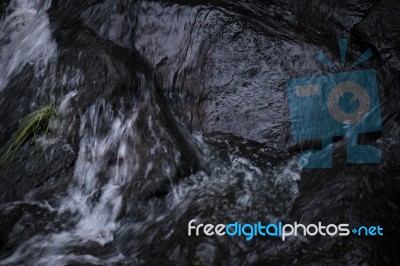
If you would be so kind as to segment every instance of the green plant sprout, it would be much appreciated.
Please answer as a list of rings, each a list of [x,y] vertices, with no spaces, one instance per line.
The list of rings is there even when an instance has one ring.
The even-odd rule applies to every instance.
[[[44,135],[46,136],[50,129],[51,124],[55,119],[57,115],[57,109],[55,104],[51,103],[47,105],[42,107],[36,111],[31,113],[23,118],[17,131],[13,135],[11,139],[8,144],[9,147],[5,151],[0,158],[0,165],[6,164],[14,159],[17,152],[20,148],[29,138],[34,137],[36,140],[36,135],[40,130],[44,130]]]

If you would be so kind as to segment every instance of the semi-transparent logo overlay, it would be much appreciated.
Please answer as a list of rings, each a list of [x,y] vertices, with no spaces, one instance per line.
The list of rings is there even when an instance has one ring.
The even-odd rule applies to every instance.
[[[300,142],[314,140],[322,140],[322,149],[306,151],[300,156],[299,163],[300,168],[331,168],[333,147],[332,142],[332,137],[339,136],[345,136],[347,140],[347,162],[356,164],[369,163],[379,163],[381,159],[381,153],[379,149],[370,145],[360,145],[357,140],[358,134],[381,131],[382,124],[378,92],[378,85],[375,70],[368,69],[328,74],[319,76],[295,78],[287,81],[287,88],[290,112],[292,137],[294,141]],[[346,54],[348,43],[347,39],[340,39],[339,43],[342,67],[346,67]],[[317,60],[333,68],[340,68],[328,59],[321,51],[316,54]],[[367,50],[350,68],[357,66],[372,56],[371,50]]]
[[[289,224],[280,222],[266,224],[260,221],[254,224],[234,222],[229,224],[209,224],[197,223],[195,218],[188,222],[188,236],[219,236],[242,237],[249,241],[256,237],[277,237],[284,241],[286,241],[289,237],[304,236],[314,236],[318,235],[326,237],[334,237],[336,236],[343,237],[352,235],[357,236],[362,236],[379,237],[384,235],[383,229],[380,225],[351,227],[349,224],[332,224],[324,225],[320,222],[306,225],[295,222],[293,224]]]

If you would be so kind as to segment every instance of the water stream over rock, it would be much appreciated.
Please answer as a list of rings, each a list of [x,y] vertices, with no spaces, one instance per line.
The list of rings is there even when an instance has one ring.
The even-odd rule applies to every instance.
[[[395,265],[400,263],[397,244],[400,240],[399,192],[400,188],[400,141],[399,137],[400,61],[400,6],[396,1],[354,0],[326,3],[322,0],[304,1],[285,0],[217,1],[152,1],[106,0],[102,1],[11,0],[0,3],[0,152],[4,152],[21,119],[45,104],[56,103],[58,114],[47,136],[40,131],[37,142],[28,141],[21,147],[14,161],[0,168],[0,265],[368,265]],[[380,83],[379,92],[383,123],[382,133],[362,136],[361,141],[374,144],[382,150],[382,164],[346,164],[346,142],[344,138],[334,139],[333,169],[299,169],[297,164],[299,148],[291,140],[289,109],[285,85],[289,78],[324,74],[330,70],[315,60],[314,55],[320,49],[337,63],[340,59],[336,41],[341,38],[351,39],[347,60],[354,62],[368,47],[375,55],[358,67],[375,69]],[[350,237],[346,238],[296,237],[283,241],[273,238],[256,238],[249,242],[243,238],[213,237],[187,237],[187,224],[192,218],[204,223],[276,221],[311,223],[316,222],[382,225],[385,229],[385,238]],[[45,148],[43,152],[38,151],[38,144]]]

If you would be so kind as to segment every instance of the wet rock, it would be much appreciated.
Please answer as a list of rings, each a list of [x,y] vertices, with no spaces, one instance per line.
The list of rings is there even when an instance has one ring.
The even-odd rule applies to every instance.
[[[0,232],[0,258],[3,258],[10,254],[21,244],[42,232],[51,231],[51,229],[47,223],[55,218],[55,214],[48,210],[46,207],[33,204],[23,203],[19,203],[2,208],[0,215],[0,223],[1,227]]]
[[[0,103],[1,101],[2,110],[0,113],[0,118],[2,122],[0,125],[0,150],[2,153],[5,151],[7,144],[10,139],[12,135],[17,129],[19,125],[19,120],[31,112],[30,105],[25,103],[30,101],[33,97],[35,93],[32,88],[34,75],[31,67],[27,66],[16,76],[10,81],[6,89],[0,93],[1,97]],[[13,100],[17,98],[17,101]]]
[[[353,26],[361,21],[371,10],[375,9],[375,4],[380,2],[377,0],[370,0],[366,1],[358,0],[351,0],[332,2],[318,0],[314,0],[305,2],[290,0],[278,0],[277,2],[286,9],[295,14],[296,18],[300,21],[316,36],[321,35],[324,39],[335,43],[338,37],[350,37],[349,33]]]
[[[57,143],[42,151],[40,146],[27,142],[16,155],[16,159],[8,164],[1,167],[0,174],[0,179],[2,184],[1,189],[1,202],[7,202],[23,200],[25,198],[29,198],[28,193],[35,189],[41,188],[45,190],[48,189],[50,194],[56,191],[57,186],[65,186],[70,180],[73,170],[73,166],[76,156],[70,149],[66,149],[62,143]]]
[[[365,18],[354,26],[353,31],[354,33],[364,39],[365,41],[374,45],[379,53],[382,60],[388,69],[390,69],[398,74],[400,70],[400,65],[399,61],[400,55],[400,33],[397,25],[399,25],[400,21],[399,15],[400,9],[399,3],[396,1],[381,1],[380,3],[375,5]]]
[[[398,195],[399,186],[397,158],[398,142],[398,57],[397,6],[394,2],[350,0],[332,3],[313,1],[201,1],[105,1],[53,1],[48,12],[51,31],[57,46],[57,57],[49,61],[39,76],[29,60],[11,78],[1,95],[0,131],[3,150],[19,120],[49,98],[63,105],[60,125],[60,142],[55,144],[36,162],[34,147],[26,142],[14,163],[0,170],[1,194],[3,204],[0,210],[2,255],[7,255],[21,246],[20,264],[30,260],[65,258],[64,264],[114,264],[186,264],[269,265],[288,264],[327,265],[372,263],[377,264],[398,264],[398,256],[393,249],[393,243],[398,243]],[[285,151],[291,144],[289,111],[287,105],[286,82],[289,78],[316,75],[334,71],[314,61],[314,52],[321,50],[338,63],[337,38],[351,38],[350,59],[356,58],[366,48],[371,48],[376,56],[359,67],[377,69],[385,128],[379,137],[362,137],[362,141],[378,143],[384,154],[382,165],[347,165],[344,138],[335,142],[334,169],[299,171],[296,164],[298,148],[291,154]],[[382,223],[390,236],[380,239],[294,238],[286,242],[271,238],[257,238],[250,243],[241,238],[187,238],[187,222],[195,217],[203,222],[224,223],[236,220],[252,222],[258,219],[265,222],[284,221],[369,224]],[[45,239],[58,230],[70,233],[68,225],[87,217],[89,236],[95,226],[95,240],[76,239],[53,244]],[[63,204],[76,208],[65,217],[36,206],[35,202],[47,202],[56,209]],[[24,242],[38,234],[35,243]],[[78,256],[69,262],[66,253]],[[112,224],[112,230],[103,225],[104,220]],[[76,206],[86,206],[83,212]],[[21,205],[12,202],[25,200]],[[103,234],[111,237],[104,241]]]
[[[206,133],[219,132],[233,133],[249,139],[272,144],[272,138],[275,145],[285,145],[289,139],[288,112],[286,98],[285,82],[293,73],[293,64],[300,67],[302,73],[319,72],[319,67],[308,58],[301,57],[302,50],[310,51],[316,49],[311,46],[300,44],[293,39],[294,33],[291,29],[298,26],[295,18],[287,13],[287,19],[279,21],[282,37],[276,35],[270,20],[258,22],[251,20],[244,23],[231,17],[227,10],[181,6],[163,6],[159,3],[144,3],[139,7],[135,38],[135,46],[156,68],[167,101],[173,104],[175,112],[187,122],[193,130],[200,130]],[[273,14],[274,8],[266,9],[263,14]]]
[[[3,17],[7,7],[9,3],[9,1],[3,1],[0,5],[0,18],[1,18]]]

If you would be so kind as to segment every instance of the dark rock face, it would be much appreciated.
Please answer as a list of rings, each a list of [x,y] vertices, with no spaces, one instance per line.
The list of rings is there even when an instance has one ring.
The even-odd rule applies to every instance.
[[[174,105],[176,110],[194,130],[202,130],[206,132],[214,132],[218,131],[238,134],[244,137],[264,142],[271,140],[283,146],[289,139],[288,113],[284,85],[291,71],[292,63],[302,67],[310,58],[300,58],[302,48],[308,50],[313,47],[303,47],[295,41],[292,27],[298,27],[296,19],[287,12],[288,20],[280,23],[282,38],[278,37],[273,25],[255,20],[241,21],[229,16],[229,11],[208,8],[185,6],[174,7],[144,2],[137,9],[137,25],[133,30],[134,36],[129,38],[123,34],[124,39],[109,33],[119,32],[129,32],[129,30],[109,28],[110,22],[104,21],[99,33],[119,44],[128,47],[135,46],[155,67],[166,98]],[[99,14],[97,8],[88,16],[89,25],[98,20],[92,14]],[[318,66],[311,61],[307,71],[319,71]],[[273,14],[274,10],[272,7],[258,16],[261,17]],[[100,15],[104,17],[118,17],[118,14]]]
[[[9,3],[9,1],[3,1],[0,5],[0,16],[1,16],[3,17],[7,7]]]
[[[8,5],[10,12],[0,26],[0,62],[3,66],[0,77],[0,152],[4,151],[21,118],[50,101],[59,106],[59,115],[52,129],[49,147],[39,157],[31,141],[25,143],[14,162],[0,168],[0,265],[48,264],[61,265],[142,265],[287,265],[291,264],[310,265],[394,265],[400,263],[395,244],[400,241],[399,188],[399,91],[400,37],[398,27],[400,7],[396,1],[352,0],[338,2],[281,0],[267,1],[162,1],[94,0],[90,1],[12,1],[0,5],[0,15]],[[346,139],[335,141],[334,168],[299,170],[295,164],[302,144],[292,145],[286,81],[291,78],[318,75],[331,72],[329,68],[316,61],[313,54],[321,49],[334,62],[340,62],[337,39],[350,39],[348,61],[355,61],[367,47],[374,52],[374,56],[357,68],[376,70],[379,82],[379,93],[384,127],[381,134],[362,136],[360,141],[378,146],[383,151],[383,163],[376,165],[350,165],[345,162]],[[380,224],[386,229],[383,238],[352,237],[344,238],[303,237],[284,242],[271,238],[256,238],[249,243],[241,238],[187,237],[187,223],[195,218],[204,223],[275,221],[309,223],[348,223],[355,226]]]
[[[383,64],[390,70],[397,74],[400,69],[399,62],[399,56],[400,34],[397,26],[400,22],[399,13],[400,7],[398,3],[394,1],[382,1],[382,2],[374,6],[373,10],[361,21],[355,25],[354,30],[353,28],[354,33],[359,35],[367,42],[375,46],[379,54]]]

